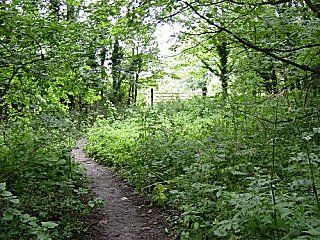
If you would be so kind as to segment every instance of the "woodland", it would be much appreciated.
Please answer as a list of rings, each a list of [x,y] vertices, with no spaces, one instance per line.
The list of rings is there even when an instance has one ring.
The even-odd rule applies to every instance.
[[[167,218],[171,227],[169,233],[176,239],[200,240],[205,239],[320,239],[320,171],[320,2],[315,0],[75,0],[0,0],[0,239],[71,239],[82,227],[80,219],[101,202],[91,197],[85,172],[71,157],[70,152],[77,139],[85,136],[87,140],[86,153],[95,160],[119,173],[139,192],[170,213]],[[208,88],[209,95],[185,100],[166,101],[150,105],[144,93],[147,88],[160,88],[164,80],[182,82],[187,90]],[[163,24],[179,26],[179,30],[170,36],[173,41],[170,57],[161,56],[156,31]],[[209,84],[214,77],[219,81],[213,86]]]

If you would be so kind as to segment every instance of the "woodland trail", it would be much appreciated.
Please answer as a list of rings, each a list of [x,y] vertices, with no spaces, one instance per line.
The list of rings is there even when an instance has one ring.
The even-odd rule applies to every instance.
[[[87,174],[91,181],[91,188],[93,192],[97,197],[101,197],[105,202],[104,206],[96,209],[85,219],[87,226],[87,231],[76,239],[87,240],[149,240],[171,240],[165,233],[165,224],[161,216],[161,210],[152,206],[135,192],[122,180],[114,173],[104,168],[85,156],[83,149],[86,140],[78,140],[77,147],[72,150],[73,156],[81,165],[87,169]]]

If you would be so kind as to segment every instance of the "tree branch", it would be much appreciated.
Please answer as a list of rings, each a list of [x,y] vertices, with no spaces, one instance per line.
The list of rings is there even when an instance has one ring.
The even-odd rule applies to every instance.
[[[158,19],[158,23],[159,23],[167,19],[171,19],[173,17],[182,13],[188,9],[187,5],[186,7],[183,8],[176,12],[166,16]]]
[[[312,0],[304,0],[304,1],[309,8],[310,9],[315,13],[316,13],[317,18],[320,18],[320,12],[316,5],[315,5],[310,1]]]
[[[199,33],[192,33],[183,31],[180,33],[186,34],[184,35],[195,36],[199,36],[209,34],[217,34],[221,32],[222,31],[207,31]]]
[[[297,68],[306,71],[312,72],[318,74],[320,74],[320,69],[315,69],[310,67],[306,65],[297,63],[285,58],[279,56],[275,54],[270,50],[262,48],[253,44],[246,39],[241,37],[240,37],[228,29],[217,24],[212,21],[198,12],[192,5],[187,2],[184,1],[185,4],[199,17],[204,20],[211,25],[225,32],[230,35],[238,41],[238,42],[247,47],[255,50],[280,61],[296,67]]]
[[[202,45],[202,43],[207,41],[207,39],[204,40],[200,42],[199,42],[193,46],[192,46],[188,48],[183,49],[181,52],[173,55],[167,56],[165,57],[175,57],[181,55],[181,54],[197,47],[200,45]]]
[[[204,68],[208,69],[210,72],[220,77],[220,75],[217,70],[216,70],[209,66],[209,64],[204,60],[198,56],[197,55],[198,59],[200,59],[203,64],[205,65]]]
[[[268,51],[281,52],[291,52],[298,51],[304,49],[319,47],[320,47],[320,43],[318,44],[310,44],[303,46],[290,49],[283,49],[285,50],[281,49],[267,48],[266,48],[264,49]]]
[[[273,6],[277,5],[291,2],[293,0],[286,0],[272,1],[268,1],[260,3],[247,3],[241,2],[230,0],[229,1],[229,2],[240,5],[248,5],[252,6],[267,5],[273,5]]]
[[[12,81],[20,69],[24,68],[24,66],[40,61],[42,61],[42,57],[41,59],[35,59],[26,63],[19,65],[15,68],[13,70],[11,75],[8,79],[8,81],[5,85],[5,87],[1,92],[1,94],[0,99],[4,97],[7,92],[8,92]]]

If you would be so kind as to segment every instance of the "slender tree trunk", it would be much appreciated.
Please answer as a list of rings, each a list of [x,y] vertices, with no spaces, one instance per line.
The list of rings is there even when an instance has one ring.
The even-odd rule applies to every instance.
[[[72,21],[76,19],[76,15],[75,6],[72,4],[67,4],[67,21]]]
[[[137,101],[138,90],[139,72],[137,72],[135,76],[135,80],[134,93],[134,97],[133,101],[135,105]]]
[[[50,0],[50,2],[49,9],[52,10],[56,17],[57,16],[59,19],[60,15],[60,4],[61,4],[59,0]]]
[[[111,99],[112,103],[117,103],[115,102],[119,101],[119,96],[121,80],[120,79],[120,71],[121,53],[121,49],[119,44],[119,40],[120,39],[116,38],[113,46],[113,50],[111,58],[112,66],[112,79],[113,81],[112,86],[113,92],[112,97]]]
[[[228,56],[229,52],[227,48],[227,44],[226,42],[222,42],[221,44],[217,46],[218,56],[219,54],[220,67],[219,65],[220,71],[220,80],[222,88],[223,97],[226,98],[228,93],[228,64]]]
[[[277,93],[277,77],[276,72],[272,64],[269,68],[263,70],[258,71],[259,74],[263,80],[263,85],[265,89],[266,92],[271,95]]]
[[[127,105],[130,106],[133,100],[134,85],[130,82],[129,90],[128,95]]]

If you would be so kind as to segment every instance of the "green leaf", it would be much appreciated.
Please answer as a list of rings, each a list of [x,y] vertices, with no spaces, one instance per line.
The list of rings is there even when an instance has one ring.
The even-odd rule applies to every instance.
[[[58,165],[65,165],[66,164],[66,160],[64,159],[60,159],[62,160],[59,160],[55,163]]]
[[[301,230],[299,229],[294,229],[287,234],[287,235],[289,239],[292,239],[297,237],[301,234]]]
[[[320,236],[320,232],[312,227],[311,228],[311,229],[307,231],[302,231],[305,233],[307,233],[313,236]]]
[[[194,228],[197,229],[199,228],[200,224],[197,222],[194,223]]]
[[[3,214],[3,218],[2,219],[6,221],[11,221],[12,220],[14,216],[11,212],[7,211],[6,210]]]
[[[15,198],[13,198],[9,200],[11,202],[17,204],[19,203],[19,199]]]
[[[89,201],[88,204],[88,205],[90,208],[94,208],[95,204],[93,201]]]
[[[211,13],[207,13],[206,16],[208,18],[213,18],[213,14]]]
[[[59,225],[57,223],[50,221],[46,222],[41,222],[41,225],[46,228],[51,229],[56,227]]]
[[[292,211],[288,208],[281,208],[280,210],[282,220],[283,219],[290,215],[291,213],[292,215]]]
[[[0,183],[0,191],[4,191],[6,187],[6,182],[2,182],[4,183]]]
[[[13,195],[11,192],[7,191],[4,191],[0,193],[0,196],[5,197],[9,197]]]
[[[22,222],[27,223],[30,225],[34,225],[35,221],[36,223],[37,218],[35,217],[30,216],[30,214],[22,214],[20,220],[21,218]]]
[[[51,238],[49,238],[49,234],[45,232],[39,232],[41,233],[37,233],[37,239],[40,240],[51,240]]]

